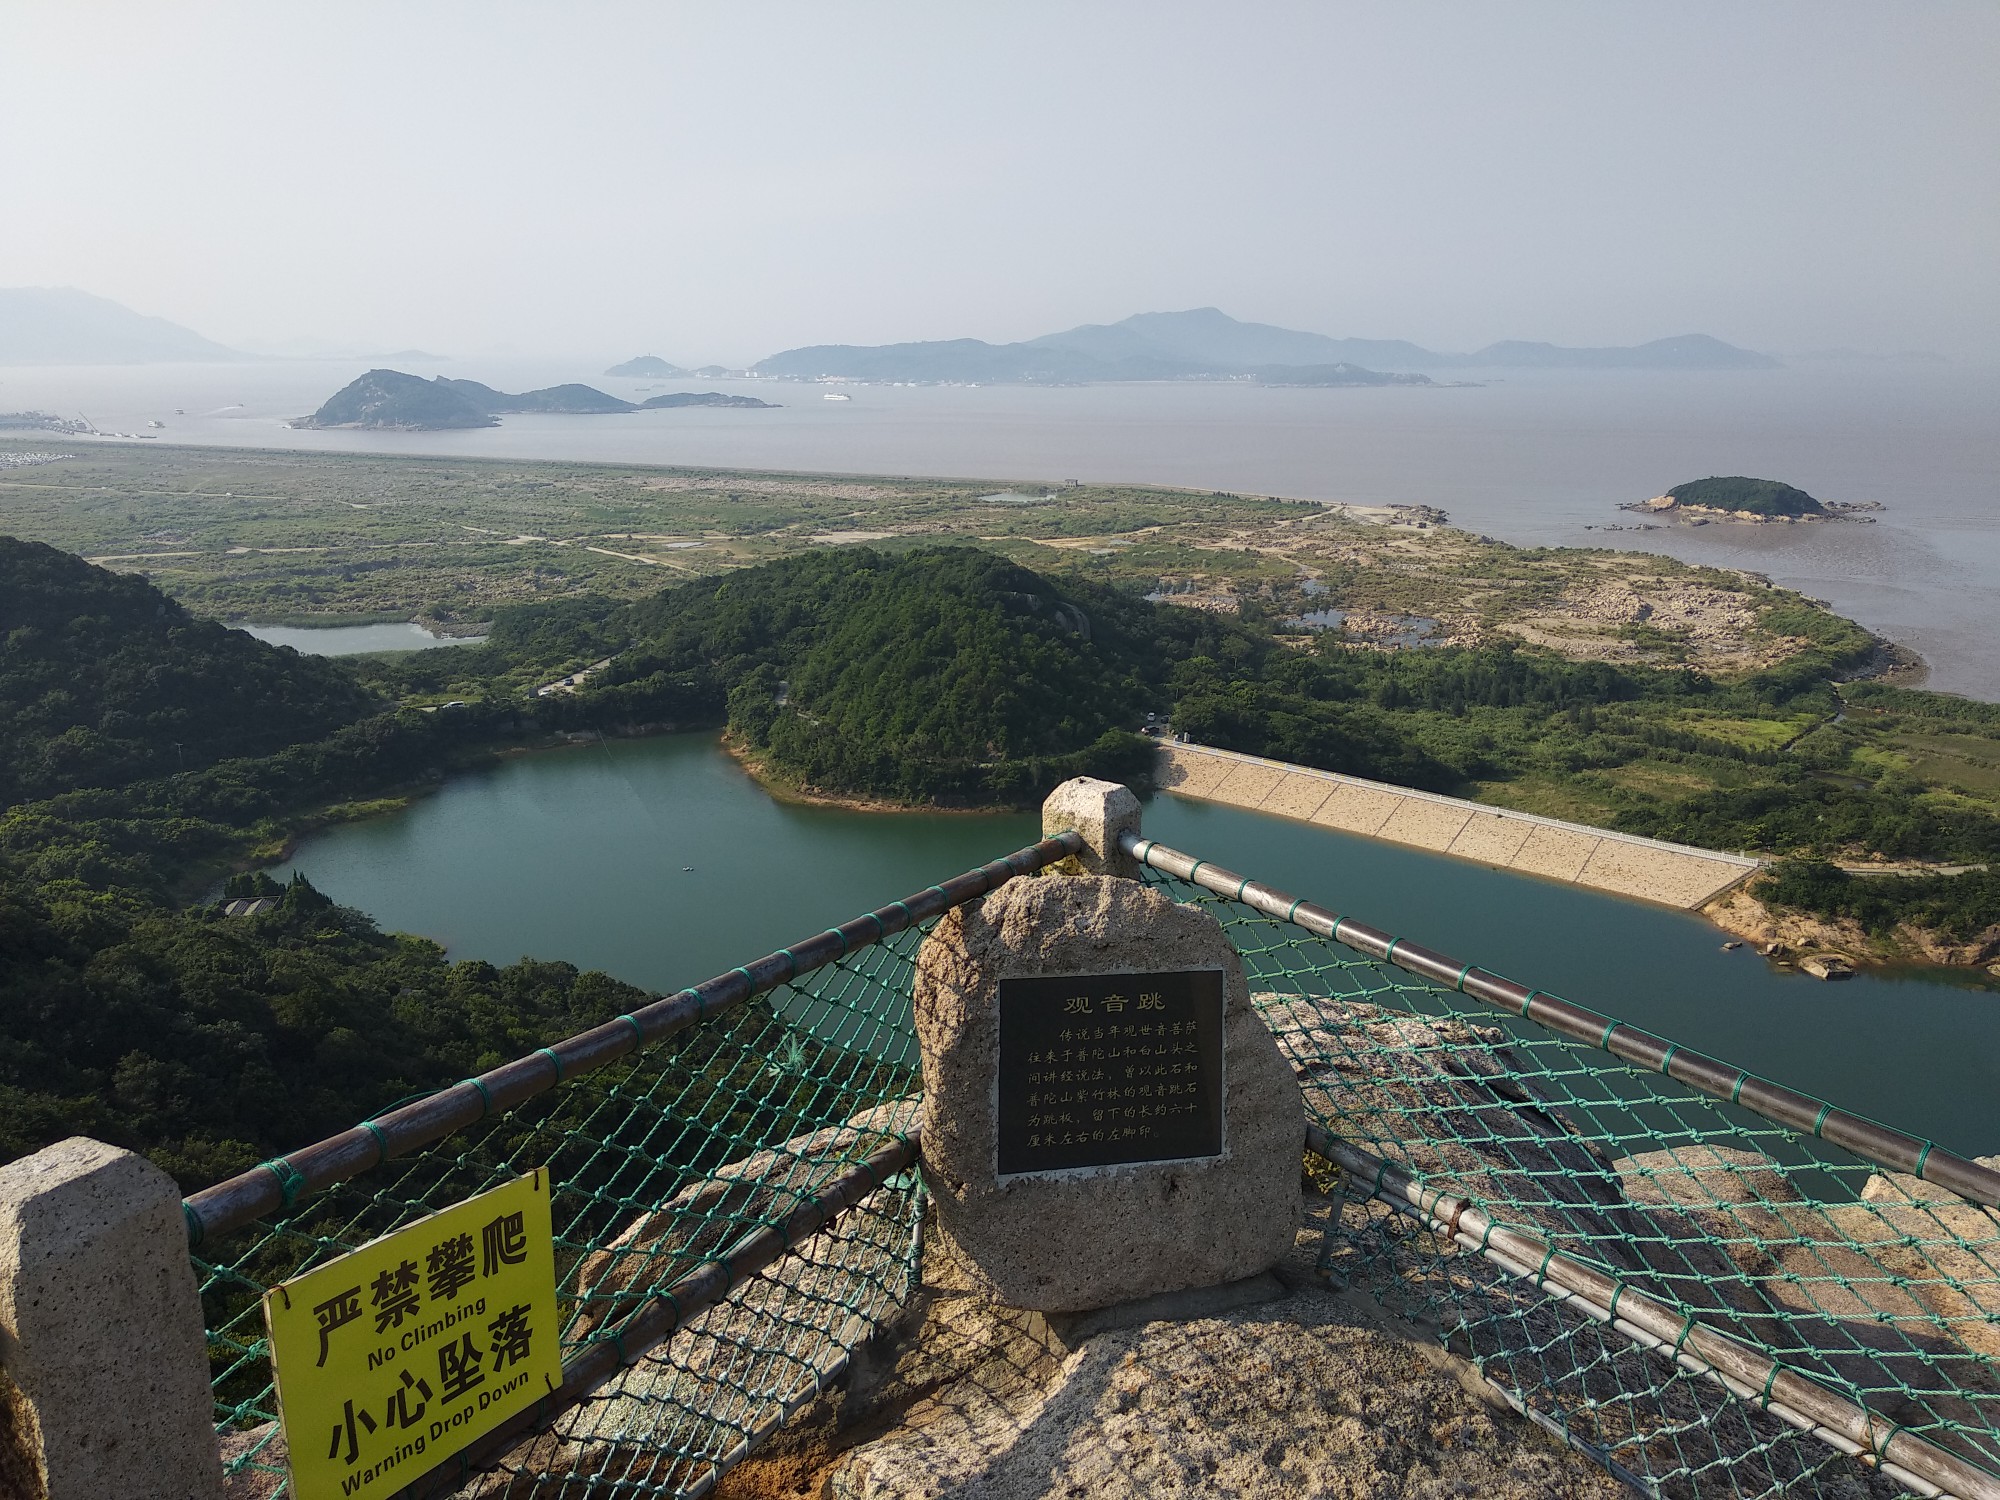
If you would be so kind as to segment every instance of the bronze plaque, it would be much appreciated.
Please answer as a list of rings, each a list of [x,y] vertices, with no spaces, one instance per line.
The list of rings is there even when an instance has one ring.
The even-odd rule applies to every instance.
[[[1000,1177],[1117,1165],[1211,1158],[1222,1154],[1224,1094],[1223,975],[1220,969],[1002,979],[998,988],[999,1034],[997,1173]]]

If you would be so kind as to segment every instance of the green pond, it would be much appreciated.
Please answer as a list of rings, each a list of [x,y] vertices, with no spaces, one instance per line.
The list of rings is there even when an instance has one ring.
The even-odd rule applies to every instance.
[[[681,735],[520,756],[455,780],[401,813],[332,829],[306,840],[276,875],[300,869],[322,890],[389,927],[432,937],[461,959],[561,958],[663,992],[699,981],[1036,840],[1039,820],[1030,814],[881,814],[777,803],[747,778],[708,735]],[[1936,970],[1878,972],[1833,984],[1775,971],[1748,950],[1721,951],[1722,933],[1695,916],[1248,812],[1159,796],[1143,812],[1146,835],[1410,939],[1606,1012],[1970,1155],[2000,1151],[2000,991],[1983,977]]]

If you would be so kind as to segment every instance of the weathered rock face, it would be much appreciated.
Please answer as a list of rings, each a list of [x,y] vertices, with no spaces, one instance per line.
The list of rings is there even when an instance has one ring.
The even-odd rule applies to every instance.
[[[1506,1409],[1469,1367],[1362,1295],[1327,1290],[1311,1269],[1328,1201],[1310,1197],[1297,1249],[1275,1269],[1283,1299],[1163,1321],[1125,1322],[1091,1332],[1092,1319],[1045,1318],[993,1305],[932,1259],[910,1336],[843,1392],[837,1424],[861,1440],[841,1453],[838,1428],[815,1444],[809,1422],[780,1438],[811,1464],[810,1482],[720,1490],[729,1496],[822,1495],[837,1500],[1071,1500],[1082,1495],[1104,1500],[1294,1500],[1301,1496],[1410,1500],[1474,1494],[1488,1500],[1608,1500],[1631,1493],[1585,1458],[1560,1448]],[[900,1416],[885,1432],[877,1426],[885,1410]]]
[[[926,1097],[924,1164],[943,1234],[982,1288],[1011,1305],[1045,1311],[1081,1311],[1160,1292],[1235,1280],[1267,1269],[1287,1252],[1297,1223],[1304,1120],[1298,1083],[1251,1006],[1240,965],[1218,922],[1195,906],[1181,906],[1133,881],[1106,877],[1046,876],[1012,883],[979,904],[949,912],[926,941],[918,958],[915,1001]],[[1219,968],[1224,973],[1224,1148],[1219,1158],[1110,1167],[1064,1176],[997,1176],[997,1081],[999,1060],[999,984],[1004,979],[1080,973],[1136,973]]]

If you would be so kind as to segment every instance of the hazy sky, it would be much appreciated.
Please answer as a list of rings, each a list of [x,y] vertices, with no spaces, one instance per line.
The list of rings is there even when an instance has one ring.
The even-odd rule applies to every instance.
[[[791,345],[972,335],[1000,341],[1147,310],[1215,304],[1242,318],[1463,349],[1508,336],[1611,344],[1700,329],[1757,348],[1991,349],[2000,339],[2000,8],[1986,0],[1373,3],[800,3],[176,5],[8,0],[0,17],[0,285],[77,285],[232,342],[312,336],[360,344],[746,361]]]

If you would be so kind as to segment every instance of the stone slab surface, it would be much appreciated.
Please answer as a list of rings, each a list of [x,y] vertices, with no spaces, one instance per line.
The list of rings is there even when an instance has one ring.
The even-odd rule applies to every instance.
[[[1373,836],[1404,799],[1394,794],[1341,782],[1331,797],[1320,807],[1311,820],[1314,824],[1336,828],[1348,832]]]
[[[1565,881],[1575,881],[1602,840],[1595,837],[1537,824],[1509,864],[1510,868]]]
[[[1456,856],[1500,866],[1507,866],[1519,852],[1536,825],[1495,813],[1477,812],[1472,814],[1446,851]]]
[[[1377,837],[1441,852],[1447,850],[1472,816],[1465,808],[1421,798],[1407,798],[1402,800],[1377,832]]]
[[[1692,908],[1703,905],[1747,874],[1742,868],[1693,856],[1607,838],[1595,849],[1578,877],[1578,883]]]
[[[1205,756],[1172,747],[1165,747],[1162,752],[1157,778],[1159,786],[1185,795],[1208,798],[1234,768],[1234,763],[1211,756]]]
[[[1288,773],[1281,768],[1239,761],[1233,770],[1211,793],[1216,798],[1238,806],[1256,809],[1281,782],[1287,779]]]
[[[1213,916],[1127,879],[1049,874],[1011,883],[982,901],[945,914],[919,951],[914,999],[925,1089],[924,1167],[942,1233],[991,1294],[1020,1308],[1079,1312],[1161,1292],[1237,1280],[1265,1270],[1285,1253],[1296,1221],[1305,1120],[1298,1085],[1269,1031],[1253,1011],[1236,954]],[[1132,973],[1218,968],[1224,973],[1224,1152],[1219,1158],[1094,1168],[1087,1173],[997,1178],[998,986],[1003,979],[1069,973]]]
[[[1308,822],[1340,784],[1329,779],[1294,773],[1290,775],[1264,799],[1260,810]]]

